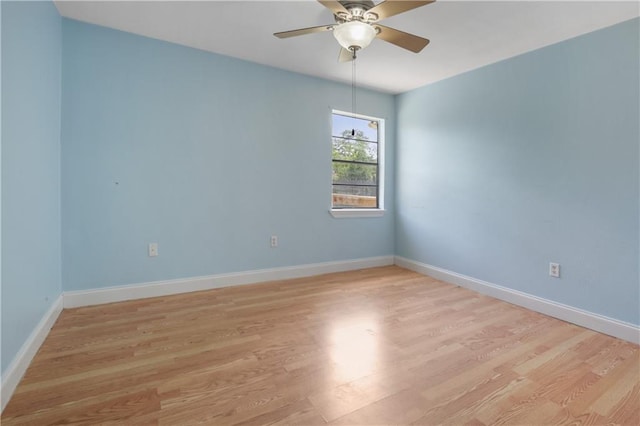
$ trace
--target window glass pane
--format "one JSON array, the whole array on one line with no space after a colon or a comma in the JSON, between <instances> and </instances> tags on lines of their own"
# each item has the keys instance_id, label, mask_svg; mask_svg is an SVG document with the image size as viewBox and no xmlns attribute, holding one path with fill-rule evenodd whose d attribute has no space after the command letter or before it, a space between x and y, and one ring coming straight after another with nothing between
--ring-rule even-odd
<instances>
[{"instance_id":1,"label":"window glass pane","mask_svg":"<svg viewBox=\"0 0 640 426\"><path fill-rule=\"evenodd\" d=\"M333 137L333 159L364 162L371 163L377 163L378 153L378 144L359 140L337 138Z\"/></svg>"},{"instance_id":2,"label":"window glass pane","mask_svg":"<svg viewBox=\"0 0 640 426\"><path fill-rule=\"evenodd\" d=\"M365 119L350 117L338 114L333 114L333 136L344 137L350 137L376 142L378 141L378 136L377 121L373 121ZM353 130L355 130L355 135L351 135Z\"/></svg>"},{"instance_id":3,"label":"window glass pane","mask_svg":"<svg viewBox=\"0 0 640 426\"><path fill-rule=\"evenodd\" d=\"M333 208L377 208L377 187L347 186L343 186L333 185Z\"/></svg>"},{"instance_id":4,"label":"window glass pane","mask_svg":"<svg viewBox=\"0 0 640 426\"><path fill-rule=\"evenodd\" d=\"M379 202L380 188L378 180L379 164L383 140L379 138L378 126L383 120L350 117L348 113L332 113L332 180L333 184L332 197L332 208L357 209L373 209L380 208Z\"/></svg>"},{"instance_id":5,"label":"window glass pane","mask_svg":"<svg viewBox=\"0 0 640 426\"><path fill-rule=\"evenodd\" d=\"M377 183L377 165L373 165L350 163L345 163L334 161L333 164L333 183L336 184L363 185L371 185L375 186Z\"/></svg>"}]
</instances>

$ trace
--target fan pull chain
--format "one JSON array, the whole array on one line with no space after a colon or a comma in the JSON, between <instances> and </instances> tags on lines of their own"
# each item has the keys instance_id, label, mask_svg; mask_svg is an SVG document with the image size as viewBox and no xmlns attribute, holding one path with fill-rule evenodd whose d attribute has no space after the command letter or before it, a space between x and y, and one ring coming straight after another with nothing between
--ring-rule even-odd
<instances>
[{"instance_id":1,"label":"fan pull chain","mask_svg":"<svg viewBox=\"0 0 640 426\"><path fill-rule=\"evenodd\" d=\"M353 52L352 65L352 112L355 116L356 112L356 52L354 48ZM353 127L352 132L352 137L356 136L355 135L355 130Z\"/></svg>"}]
</instances>

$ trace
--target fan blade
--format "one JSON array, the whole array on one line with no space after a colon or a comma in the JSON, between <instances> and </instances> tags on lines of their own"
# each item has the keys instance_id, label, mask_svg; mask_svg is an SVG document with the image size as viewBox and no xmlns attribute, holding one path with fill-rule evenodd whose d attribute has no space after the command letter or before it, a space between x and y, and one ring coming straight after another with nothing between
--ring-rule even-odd
<instances>
[{"instance_id":1,"label":"fan blade","mask_svg":"<svg viewBox=\"0 0 640 426\"><path fill-rule=\"evenodd\" d=\"M368 10L367 13L373 13L377 15L379 20L381 20L408 11L434 2L436 0L408 1L403 1L387 0Z\"/></svg>"},{"instance_id":2,"label":"fan blade","mask_svg":"<svg viewBox=\"0 0 640 426\"><path fill-rule=\"evenodd\" d=\"M334 25L326 25L324 26L319 26L306 28L274 33L274 36L281 38L286 38L315 33L329 31L333 29Z\"/></svg>"},{"instance_id":3,"label":"fan blade","mask_svg":"<svg viewBox=\"0 0 640 426\"><path fill-rule=\"evenodd\" d=\"M429 44L429 40L421 37L392 28L377 24L373 25L380 30L376 37L398 46L416 53L420 52L425 47Z\"/></svg>"},{"instance_id":4,"label":"fan blade","mask_svg":"<svg viewBox=\"0 0 640 426\"><path fill-rule=\"evenodd\" d=\"M341 12L349 15L349 11L338 1L324 0L318 0L319 4L320 3L324 6L332 11L334 15L336 15Z\"/></svg>"},{"instance_id":5,"label":"fan blade","mask_svg":"<svg viewBox=\"0 0 640 426\"><path fill-rule=\"evenodd\" d=\"M343 48L341 48L339 53L338 62L348 62L353 60L353 52Z\"/></svg>"}]
</instances>

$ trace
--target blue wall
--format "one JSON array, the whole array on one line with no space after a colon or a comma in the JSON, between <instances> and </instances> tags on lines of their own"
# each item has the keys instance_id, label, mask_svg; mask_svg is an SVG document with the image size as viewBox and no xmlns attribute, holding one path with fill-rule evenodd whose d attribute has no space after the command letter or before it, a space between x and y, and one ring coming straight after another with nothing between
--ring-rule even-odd
<instances>
[{"instance_id":1,"label":"blue wall","mask_svg":"<svg viewBox=\"0 0 640 426\"><path fill-rule=\"evenodd\" d=\"M635 324L640 324L639 237L639 19L617 25L498 63L399 96L397 100L397 202L396 253L401 256ZM561 280L548 277L548 265L552 260L562 265Z\"/></svg>"},{"instance_id":2,"label":"blue wall","mask_svg":"<svg viewBox=\"0 0 640 426\"><path fill-rule=\"evenodd\" d=\"M3 2L1 3L2 13L2 284L2 366L3 373L44 314L61 293L60 208L60 126L61 76L61 19L52 2Z\"/></svg>"},{"instance_id":3,"label":"blue wall","mask_svg":"<svg viewBox=\"0 0 640 426\"><path fill-rule=\"evenodd\" d=\"M330 108L350 110L351 101L350 87L71 20L63 20L62 211L63 282L65 291L257 269L394 254L393 169L395 100L392 96L363 90L358 97L359 113L387 118L387 156L386 202L390 211L383 218L335 219L328 214L331 194ZM147 243L158 242L160 255L154 259L147 256ZM269 235L278 235L280 248L269 248Z\"/></svg>"}]
</instances>

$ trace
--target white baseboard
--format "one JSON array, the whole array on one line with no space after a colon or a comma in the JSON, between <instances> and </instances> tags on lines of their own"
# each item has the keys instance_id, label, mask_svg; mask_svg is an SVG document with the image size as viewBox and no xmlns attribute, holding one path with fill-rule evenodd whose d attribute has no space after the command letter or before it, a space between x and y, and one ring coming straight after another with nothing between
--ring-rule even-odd
<instances>
[{"instance_id":1,"label":"white baseboard","mask_svg":"<svg viewBox=\"0 0 640 426\"><path fill-rule=\"evenodd\" d=\"M51 328L57 319L63 308L63 298L61 295L52 305L42 318L27 339L18 352L2 377L0 392L1 408L2 412L11 398L17 386L30 364L33 358L46 338Z\"/></svg>"},{"instance_id":2,"label":"white baseboard","mask_svg":"<svg viewBox=\"0 0 640 426\"><path fill-rule=\"evenodd\" d=\"M468 289L597 331L635 343L640 345L640 327L624 322L504 287L433 266L397 256L383 256L369 258L266 269L243 272L147 283L82 291L65 292L53 304L35 328L3 375L0 390L1 411L6 406L21 379L63 308L69 308L160 296L277 280L296 278L382 266L386 266L394 264Z\"/></svg>"},{"instance_id":3,"label":"white baseboard","mask_svg":"<svg viewBox=\"0 0 640 426\"><path fill-rule=\"evenodd\" d=\"M640 345L640 327L635 325L549 300L480 280L430 265L405 258L396 256L395 265L447 282L541 313L584 327Z\"/></svg>"},{"instance_id":4,"label":"white baseboard","mask_svg":"<svg viewBox=\"0 0 640 426\"><path fill-rule=\"evenodd\" d=\"M145 283L88 290L63 292L64 308L70 308L161 296L233 286L278 280L296 278L382 266L394 265L395 256L382 256L354 260L327 262L287 267L282 267L233 273Z\"/></svg>"}]
</instances>

